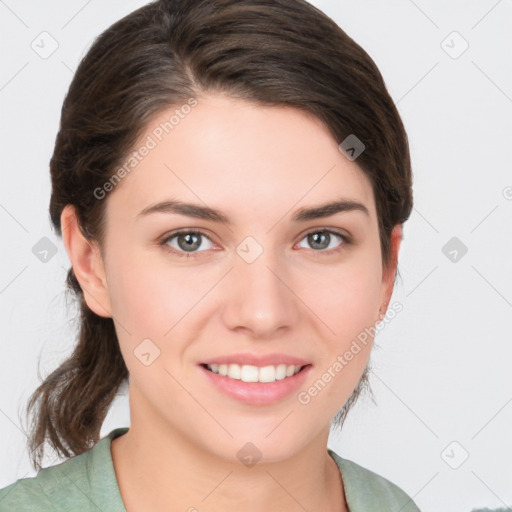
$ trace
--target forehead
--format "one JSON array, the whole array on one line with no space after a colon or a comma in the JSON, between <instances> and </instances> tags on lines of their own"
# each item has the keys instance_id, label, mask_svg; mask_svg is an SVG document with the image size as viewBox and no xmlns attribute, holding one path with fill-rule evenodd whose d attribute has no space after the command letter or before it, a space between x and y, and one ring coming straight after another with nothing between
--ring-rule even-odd
<instances>
[{"instance_id":1,"label":"forehead","mask_svg":"<svg viewBox=\"0 0 512 512\"><path fill-rule=\"evenodd\" d=\"M147 126L135 147L138 157L130 156L125 163L126 175L111 193L109 200L113 207L121 205L135 215L150 204L171 198L202 203L238 213L256 214L256 207L261 214L272 209L274 219L277 207L283 210L343 198L364 203L373 216L375 212L371 183L356 163L347 159L338 149L338 143L323 124L310 114L295 108L280 106L267 107L219 95L198 97L195 106L177 105L157 114Z\"/></svg>"}]
</instances>

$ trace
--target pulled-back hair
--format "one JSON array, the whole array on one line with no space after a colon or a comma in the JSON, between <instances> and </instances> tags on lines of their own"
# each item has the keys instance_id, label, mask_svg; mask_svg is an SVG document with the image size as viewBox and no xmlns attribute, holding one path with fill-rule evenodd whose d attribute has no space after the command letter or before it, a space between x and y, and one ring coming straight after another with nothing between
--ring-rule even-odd
<instances>
[{"instance_id":1,"label":"pulled-back hair","mask_svg":"<svg viewBox=\"0 0 512 512\"><path fill-rule=\"evenodd\" d=\"M158 0L138 9L114 24L97 37L78 67L62 106L60 125L50 163L52 190L49 211L54 230L61 236L61 213L67 204L74 206L81 231L87 239L101 245L104 239L104 217L106 201L99 200L94 191L103 187L130 154L152 118L162 111L209 93L219 93L265 106L292 106L314 116L323 122L338 144L353 134L366 146L356 162L371 182L376 202L383 267L391 262L391 230L409 217L412 207L411 168L408 141L402 122L378 69L368 54L331 19L304 0ZM128 380L128 371L121 354L112 318L99 317L89 309L74 273L70 267L67 278L68 290L77 296L80 310L80 326L77 344L71 356L46 377L30 398L26 411L35 410L28 442L33 467L40 468L46 440L59 455L69 457L86 451L98 441L102 424L119 387ZM340 426L367 380L367 367L360 382L335 419Z\"/></svg>"}]
</instances>

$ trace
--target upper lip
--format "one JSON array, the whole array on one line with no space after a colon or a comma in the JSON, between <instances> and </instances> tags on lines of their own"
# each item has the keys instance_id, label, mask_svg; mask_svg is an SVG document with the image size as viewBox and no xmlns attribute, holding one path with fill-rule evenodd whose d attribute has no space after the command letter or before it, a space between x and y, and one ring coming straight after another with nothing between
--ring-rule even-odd
<instances>
[{"instance_id":1,"label":"upper lip","mask_svg":"<svg viewBox=\"0 0 512 512\"><path fill-rule=\"evenodd\" d=\"M202 361L201 364L209 365L214 364L230 364L249 365L261 367L271 365L276 366L282 364L300 366L304 366L310 364L308 361L294 356L278 353L259 355L247 353L239 353L220 356Z\"/></svg>"}]
</instances>

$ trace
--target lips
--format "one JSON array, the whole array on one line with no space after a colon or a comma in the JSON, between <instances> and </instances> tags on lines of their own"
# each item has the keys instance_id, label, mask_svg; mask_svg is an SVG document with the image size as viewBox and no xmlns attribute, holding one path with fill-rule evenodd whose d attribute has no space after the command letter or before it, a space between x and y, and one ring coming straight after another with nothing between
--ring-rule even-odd
<instances>
[{"instance_id":1,"label":"lips","mask_svg":"<svg viewBox=\"0 0 512 512\"><path fill-rule=\"evenodd\" d=\"M199 364L198 368L200 372L218 391L232 399L250 405L256 405L261 406L275 404L283 400L288 399L302 387L306 379L312 368L311 364L303 366L300 371L288 377L278 380L267 382L247 382L226 376L221 375L208 369L206 364Z\"/></svg>"}]
</instances>

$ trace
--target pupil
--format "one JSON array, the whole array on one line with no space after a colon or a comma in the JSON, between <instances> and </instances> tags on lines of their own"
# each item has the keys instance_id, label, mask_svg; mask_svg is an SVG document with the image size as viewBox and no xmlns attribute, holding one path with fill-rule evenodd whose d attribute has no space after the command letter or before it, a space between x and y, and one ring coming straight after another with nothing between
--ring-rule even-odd
<instances>
[{"instance_id":1,"label":"pupil","mask_svg":"<svg viewBox=\"0 0 512 512\"><path fill-rule=\"evenodd\" d=\"M328 247L329 243L329 239L330 237L328 233L322 232L317 232L319 233L314 233L309 235L310 239L310 242L313 247L317 246L316 248L325 248ZM324 243L318 241L322 237L323 237ZM321 246L319 247L318 246L319 244Z\"/></svg>"},{"instance_id":2,"label":"pupil","mask_svg":"<svg viewBox=\"0 0 512 512\"><path fill-rule=\"evenodd\" d=\"M186 250L191 249L197 249L200 245L199 236L198 238L197 234L187 233L189 234L182 235L182 237L178 237L178 242L181 248ZM185 239L185 244L181 244L181 240ZM195 242L194 240L195 237Z\"/></svg>"}]
</instances>

